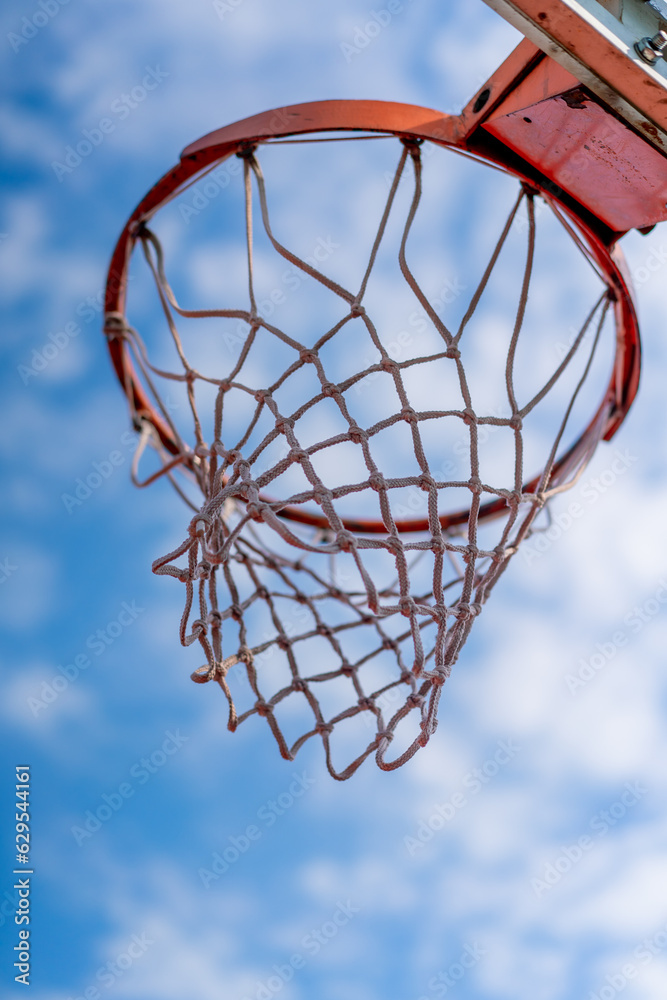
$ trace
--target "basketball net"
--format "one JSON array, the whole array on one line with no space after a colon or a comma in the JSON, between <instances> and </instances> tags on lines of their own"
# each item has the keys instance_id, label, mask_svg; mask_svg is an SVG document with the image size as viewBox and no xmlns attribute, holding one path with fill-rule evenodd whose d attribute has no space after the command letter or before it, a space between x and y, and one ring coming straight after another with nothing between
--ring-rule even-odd
<instances>
[{"instance_id":1,"label":"basketball net","mask_svg":"<svg viewBox=\"0 0 667 1000\"><path fill-rule=\"evenodd\" d=\"M407 243L422 198L422 151L420 141L401 138L398 164L365 271L354 288L344 287L286 247L272 232L266 187L255 145L241 146L236 154L242 158L249 306L209 310L182 309L166 277L163 245L145 222L135 232L155 282L167 330L180 362L172 371L151 362L142 337L121 312L106 315L106 333L112 341L121 340L176 446L170 455L147 414L136 408L132 414L141 436L132 476L140 486L166 475L188 503L182 476L194 481L203 498L180 545L153 563L154 573L175 578L186 590L179 639L184 646L199 643L205 660L192 680L218 684L227 700L230 731L252 716L265 717L284 758L289 760L314 736L321 737L330 774L346 780L371 753L385 771L404 765L435 731L441 690L488 597L549 498L574 484L606 429L615 401L608 395L584 435L572 445L566 441L567 423L592 365L614 294L601 274L602 291L565 352L530 399L519 399L515 384L515 358L524 327L536 242L535 189L520 180L516 199L457 329L447 327L416 279L408 261ZM464 362L466 334L519 212L525 221L525 254L520 295L512 320L503 378L508 410L501 417L474 404ZM435 352L395 359L385 347L381 329L365 309L365 296L401 180L411 177L412 193L397 253L406 291L424 312L441 345ZM275 253L335 299L339 306L337 321L306 344L264 317L257 301L253 248L253 203L259 203L262 228ZM202 372L189 362L178 323L183 318L234 318L245 330L236 360L226 371ZM557 428L545 445L540 472L527 483L524 474L524 433L536 407L557 387L576 359L580 369ZM375 349L375 357L342 379L329 376L323 350L351 323L362 324ZM463 405L422 409L412 387L415 368L426 377L433 366L445 366L457 383ZM434 421L455 423L466 442L466 470L457 475L424 445L424 427ZM273 338L289 351L289 363L266 386L244 380L246 362L259 337ZM513 458L503 482L486 482L480 470L480 435L501 429L513 438ZM388 474L374 456L377 438L402 424L411 441L409 476ZM355 417L354 388L380 377L391 411L369 426ZM337 434L304 445L302 431L314 407L328 400L344 426ZM184 386L194 426L194 440L185 441L170 412L165 391L176 382ZM327 467L327 456L338 446L355 447L366 471L343 483L339 462ZM231 440L226 432L228 408L241 393L253 406L245 433ZM317 392L298 400L282 391L290 378L303 371L317 378ZM211 441L205 438L196 389L203 384L214 389ZM161 456L161 467L146 480L139 481L139 460L148 445ZM582 240L554 202L540 193L584 256L598 270ZM339 508L357 495L363 517L349 517ZM416 499L405 515L394 498L400 490ZM286 492L282 486L293 473L300 486ZM258 438L261 420L268 431Z\"/></svg>"}]
</instances>

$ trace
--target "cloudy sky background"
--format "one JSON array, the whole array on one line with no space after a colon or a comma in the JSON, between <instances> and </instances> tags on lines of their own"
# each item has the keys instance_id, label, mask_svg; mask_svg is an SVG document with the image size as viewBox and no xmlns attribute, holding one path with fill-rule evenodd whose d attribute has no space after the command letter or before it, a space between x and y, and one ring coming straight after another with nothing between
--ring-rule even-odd
<instances>
[{"instance_id":1,"label":"cloudy sky background","mask_svg":"<svg viewBox=\"0 0 667 1000\"><path fill-rule=\"evenodd\" d=\"M443 694L439 732L405 769L386 775L369 762L347 784L334 783L325 772L320 745L307 745L293 765L281 760L267 728L254 719L231 736L219 692L191 684L192 657L177 644L181 587L150 574L151 561L181 539L187 516L167 490L138 492L129 483L129 422L100 331L100 295L112 246L130 210L188 143L215 127L282 104L335 97L390 99L457 111L519 40L483 3L407 3L362 51L345 51L373 14L359 2L241 0L217 11L210 2L54 3L10 6L2 14L4 104L1 111L5 195L0 220L3 306L2 526L0 530L2 658L2 887L0 972L5 996L21 995L13 980L13 768L31 765L33 810L32 995L36 1000L115 996L146 1000L238 1000L271 996L363 1000L449 996L469 1000L555 1000L592 996L648 1000L662 994L667 982L667 939L665 606L654 598L667 595L667 526L664 516L664 285L667 239L663 229L623 241L638 288L645 352L642 393L614 443L601 447L583 482L553 508L561 515L577 499L585 512L544 551L518 555L491 599ZM116 126L79 166L59 178L52 165L106 116ZM124 459L89 499L69 512L61 497L116 450ZM123 118L112 107L152 70L163 79ZM109 799L117 803L120 785L131 792L91 837L72 831ZM91 663L46 705L55 678L86 653ZM566 681L597 653L604 662L591 681L573 690ZM118 620L125 623L111 645L90 647L89 638ZM213 878L213 855L225 851L238 859ZM34 33L22 20L51 11ZM25 375L37 357L48 357L40 372ZM567 275L553 275L567 298ZM610 473L617 452L624 471Z\"/></svg>"}]
</instances>

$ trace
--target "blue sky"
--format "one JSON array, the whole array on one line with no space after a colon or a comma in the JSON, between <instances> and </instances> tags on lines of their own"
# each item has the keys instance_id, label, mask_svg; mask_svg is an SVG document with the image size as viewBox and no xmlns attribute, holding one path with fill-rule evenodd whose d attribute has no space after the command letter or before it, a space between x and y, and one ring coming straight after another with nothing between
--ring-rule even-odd
<instances>
[{"instance_id":1,"label":"blue sky","mask_svg":"<svg viewBox=\"0 0 667 1000\"><path fill-rule=\"evenodd\" d=\"M2 631L2 839L0 972L3 996L20 996L26 987L14 983L14 767L30 765L32 782L31 996L37 1000L126 996L132 1000L283 998L546 1000L586 997L653 1000L667 985L666 689L664 677L666 556L663 295L667 243L664 228L623 240L638 294L646 357L640 397L615 441L600 448L580 484L553 505L561 526L549 542L518 555L493 594L443 693L438 732L405 768L384 774L369 761L345 784L329 779L320 746L309 742L292 764L281 760L267 727L254 718L230 735L221 695L188 679L199 655L178 646L181 587L151 574L151 561L179 543L190 517L167 489L136 491L128 475L134 438L101 333L100 296L113 243L132 208L189 142L224 124L282 104L335 97L387 99L457 111L519 39L485 4L404 3L365 47L357 44L377 8L357 2L238 0L228 3L43 1L3 9L3 203L0 217L3 315L0 627ZM540 281L551 322L568 338L568 277L548 254ZM114 452L112 470L79 506L62 499ZM89 154L63 171L68 151L107 118L113 125ZM171 245L185 234L175 209L164 230ZM455 278L457 262L450 245L443 272ZM203 268L196 277L205 293L210 275ZM483 191L468 211L480 216ZM567 520L573 500L584 515Z\"/></svg>"}]
</instances>

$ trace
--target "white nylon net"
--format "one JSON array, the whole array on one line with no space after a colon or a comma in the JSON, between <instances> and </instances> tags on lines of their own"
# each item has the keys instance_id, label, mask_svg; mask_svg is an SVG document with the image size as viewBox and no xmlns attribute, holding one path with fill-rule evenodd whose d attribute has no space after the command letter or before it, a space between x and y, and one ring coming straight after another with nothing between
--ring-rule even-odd
<instances>
[{"instance_id":1,"label":"white nylon net","mask_svg":"<svg viewBox=\"0 0 667 1000\"><path fill-rule=\"evenodd\" d=\"M176 476L186 467L204 498L181 545L154 563L154 570L183 582L187 595L179 632L182 644L200 643L206 661L192 679L217 682L228 700L230 730L254 714L266 718L284 757L290 760L311 736L321 736L330 774L344 780L372 753L383 770L403 765L436 729L439 694L490 591L551 494L570 486L589 458L605 422L562 464L556 462L577 436L569 429L586 382L607 377L614 336L607 289L572 230L553 207L547 213L587 277L590 300L560 351L554 351L554 322L545 288L536 290L542 303L527 320L536 253L536 205L533 191L518 185L493 248L465 299L457 293L458 320L452 326L424 290L437 263L427 259L419 282L408 259L422 204L423 149L416 141L385 139L398 145L399 159L358 283L335 281L319 263L327 249L307 260L288 249L272 230L267 189L255 149L242 149L236 195L241 200L246 241L245 289L238 287L238 253L232 266L219 258L217 279L226 302L237 296L239 308L183 309L166 277L163 246L169 239L144 226L139 235L161 302L163 341L151 362L144 340L123 315L107 315L107 335L123 339L180 451L175 460L165 453L148 421L134 414L143 439L161 454L168 476L185 497ZM259 286L270 286L272 256L313 291L315 303L279 326ZM419 335L388 344L392 308L399 287L418 317ZM171 395L178 389L194 423L194 444L186 442ZM513 308L500 319L496 299L511 295L507 275L516 277ZM494 295L489 313L475 326L485 297ZM385 257L399 266L388 279ZM483 515L491 502L498 508L488 521ZM524 470L538 479L526 490ZM405 522L417 520L420 530L405 531ZM373 321L369 301L379 308L380 320ZM290 232L289 215L281 212L283 230ZM500 268L500 281L492 294L493 275ZM199 332L182 335L183 322ZM258 205L261 227L252 219Z\"/></svg>"}]
</instances>

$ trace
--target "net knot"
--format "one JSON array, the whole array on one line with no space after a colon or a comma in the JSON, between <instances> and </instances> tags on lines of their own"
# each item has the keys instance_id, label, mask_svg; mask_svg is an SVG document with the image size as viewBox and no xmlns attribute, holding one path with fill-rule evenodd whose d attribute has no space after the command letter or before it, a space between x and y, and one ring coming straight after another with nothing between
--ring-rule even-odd
<instances>
[{"instance_id":1,"label":"net knot","mask_svg":"<svg viewBox=\"0 0 667 1000\"><path fill-rule=\"evenodd\" d=\"M255 400L260 403L264 403L267 397L270 397L271 393L267 390L256 390L254 394Z\"/></svg>"},{"instance_id":2,"label":"net knot","mask_svg":"<svg viewBox=\"0 0 667 1000\"><path fill-rule=\"evenodd\" d=\"M376 742L377 743L384 741L388 742L388 743L392 741L394 737L394 733L388 730L378 731Z\"/></svg>"},{"instance_id":3,"label":"net knot","mask_svg":"<svg viewBox=\"0 0 667 1000\"><path fill-rule=\"evenodd\" d=\"M509 423L509 427L515 430L521 430L523 426L523 422L521 416L517 413L510 418Z\"/></svg>"},{"instance_id":4,"label":"net knot","mask_svg":"<svg viewBox=\"0 0 667 1000\"><path fill-rule=\"evenodd\" d=\"M317 360L317 354L315 351L308 349L302 349L299 354L300 360L304 363L310 363L315 364Z\"/></svg>"},{"instance_id":5,"label":"net knot","mask_svg":"<svg viewBox=\"0 0 667 1000\"><path fill-rule=\"evenodd\" d=\"M374 703L372 699L368 697L359 698L357 703L361 710L375 712L376 708Z\"/></svg>"},{"instance_id":6,"label":"net knot","mask_svg":"<svg viewBox=\"0 0 667 1000\"><path fill-rule=\"evenodd\" d=\"M192 538L203 538L207 528L211 527L211 520L209 516L201 512L200 512L191 521L188 529L189 533Z\"/></svg>"},{"instance_id":7,"label":"net knot","mask_svg":"<svg viewBox=\"0 0 667 1000\"><path fill-rule=\"evenodd\" d=\"M327 735L333 732L333 726L331 723L319 722L315 728L315 732L319 735Z\"/></svg>"},{"instance_id":8,"label":"net knot","mask_svg":"<svg viewBox=\"0 0 667 1000\"><path fill-rule=\"evenodd\" d=\"M357 425L351 425L348 435L351 441L358 444L367 441L368 436L366 431Z\"/></svg>"},{"instance_id":9,"label":"net knot","mask_svg":"<svg viewBox=\"0 0 667 1000\"><path fill-rule=\"evenodd\" d=\"M383 358L380 363L380 366L384 371L396 376L399 374L400 370L399 365L395 361L390 358Z\"/></svg>"},{"instance_id":10,"label":"net knot","mask_svg":"<svg viewBox=\"0 0 667 1000\"><path fill-rule=\"evenodd\" d=\"M202 443L197 445L194 450L194 454L198 457L203 458L207 458L210 456L210 452L206 444Z\"/></svg>"},{"instance_id":11,"label":"net knot","mask_svg":"<svg viewBox=\"0 0 667 1000\"><path fill-rule=\"evenodd\" d=\"M436 536L433 536L430 543L431 551L435 554L440 555L444 555L447 550L447 546L444 538L440 535Z\"/></svg>"},{"instance_id":12,"label":"net knot","mask_svg":"<svg viewBox=\"0 0 667 1000\"><path fill-rule=\"evenodd\" d=\"M303 679L299 678L294 678L292 685L292 690L295 692L299 692L304 693L307 689L306 683Z\"/></svg>"},{"instance_id":13,"label":"net knot","mask_svg":"<svg viewBox=\"0 0 667 1000\"><path fill-rule=\"evenodd\" d=\"M418 480L418 485L423 491L428 492L436 488L435 480L433 478L429 473L422 473Z\"/></svg>"},{"instance_id":14,"label":"net knot","mask_svg":"<svg viewBox=\"0 0 667 1000\"><path fill-rule=\"evenodd\" d=\"M200 579L209 579L212 569L211 563L205 560L201 560L198 564L196 568L196 576Z\"/></svg>"},{"instance_id":15,"label":"net knot","mask_svg":"<svg viewBox=\"0 0 667 1000\"><path fill-rule=\"evenodd\" d=\"M334 634L332 629L328 626L324 624L317 625L317 633L322 636L331 639Z\"/></svg>"},{"instance_id":16,"label":"net knot","mask_svg":"<svg viewBox=\"0 0 667 1000\"><path fill-rule=\"evenodd\" d=\"M313 492L313 496L316 502L322 506L332 501L333 496L331 491L322 486L316 487Z\"/></svg>"},{"instance_id":17,"label":"net knot","mask_svg":"<svg viewBox=\"0 0 667 1000\"><path fill-rule=\"evenodd\" d=\"M210 611L207 617L207 622L214 628L220 628L222 625L222 617L219 611Z\"/></svg>"},{"instance_id":18,"label":"net knot","mask_svg":"<svg viewBox=\"0 0 667 1000\"><path fill-rule=\"evenodd\" d=\"M282 417L282 416L275 420L275 428L281 433L286 434L288 430L293 429L294 425L294 420L288 417Z\"/></svg>"},{"instance_id":19,"label":"net knot","mask_svg":"<svg viewBox=\"0 0 667 1000\"><path fill-rule=\"evenodd\" d=\"M242 498L249 503L255 502L259 500L259 492L257 484L253 479L246 479L242 484L239 490L239 492Z\"/></svg>"},{"instance_id":20,"label":"net knot","mask_svg":"<svg viewBox=\"0 0 667 1000\"><path fill-rule=\"evenodd\" d=\"M464 622L474 619L481 611L481 605L477 603L460 603L456 608L455 615L458 620Z\"/></svg>"},{"instance_id":21,"label":"net knot","mask_svg":"<svg viewBox=\"0 0 667 1000\"><path fill-rule=\"evenodd\" d=\"M406 700L406 705L410 708L421 708L423 705L425 700L423 696L417 693L412 693Z\"/></svg>"},{"instance_id":22,"label":"net knot","mask_svg":"<svg viewBox=\"0 0 667 1000\"><path fill-rule=\"evenodd\" d=\"M362 304L356 301L351 304L350 313L350 317L358 317L366 315L366 311Z\"/></svg>"},{"instance_id":23,"label":"net knot","mask_svg":"<svg viewBox=\"0 0 667 1000\"><path fill-rule=\"evenodd\" d=\"M477 546L471 543L466 546L465 550L462 554L462 558L464 562L469 563L474 562L479 556L479 550Z\"/></svg>"},{"instance_id":24,"label":"net knot","mask_svg":"<svg viewBox=\"0 0 667 1000\"><path fill-rule=\"evenodd\" d=\"M461 352L458 347L452 345L446 350L445 355L446 358L450 359L459 360Z\"/></svg>"},{"instance_id":25,"label":"net knot","mask_svg":"<svg viewBox=\"0 0 667 1000\"><path fill-rule=\"evenodd\" d=\"M403 544L399 536L395 535L389 535L386 539L385 544L387 549L397 556L403 552Z\"/></svg>"},{"instance_id":26,"label":"net knot","mask_svg":"<svg viewBox=\"0 0 667 1000\"><path fill-rule=\"evenodd\" d=\"M234 454L233 462L235 470L243 477L249 477L251 466L247 460L239 451ZM252 485L256 487L256 485L253 480L246 478L246 485Z\"/></svg>"},{"instance_id":27,"label":"net knot","mask_svg":"<svg viewBox=\"0 0 667 1000\"><path fill-rule=\"evenodd\" d=\"M399 600L399 606L401 610L401 614L409 618L417 612L417 607L413 599L407 596L402 596Z\"/></svg>"},{"instance_id":28,"label":"net knot","mask_svg":"<svg viewBox=\"0 0 667 1000\"><path fill-rule=\"evenodd\" d=\"M329 382L325 382L322 386L322 391L324 396L329 397L337 397L341 395L341 391L339 386L335 383Z\"/></svg>"},{"instance_id":29,"label":"net knot","mask_svg":"<svg viewBox=\"0 0 667 1000\"><path fill-rule=\"evenodd\" d=\"M386 489L386 482L383 475L379 472L373 472L368 480L370 487L377 492L380 492Z\"/></svg>"},{"instance_id":30,"label":"net knot","mask_svg":"<svg viewBox=\"0 0 667 1000\"><path fill-rule=\"evenodd\" d=\"M192 622L192 634L195 636L206 635L208 631L208 627L206 622L201 619L197 619Z\"/></svg>"},{"instance_id":31,"label":"net knot","mask_svg":"<svg viewBox=\"0 0 667 1000\"><path fill-rule=\"evenodd\" d=\"M439 627L446 627L447 621L448 610L446 606L442 604L439 604L431 609L433 619L438 623Z\"/></svg>"},{"instance_id":32,"label":"net knot","mask_svg":"<svg viewBox=\"0 0 667 1000\"><path fill-rule=\"evenodd\" d=\"M300 463L304 463L308 461L309 457L308 453L304 449L294 448L289 451L289 457L293 462Z\"/></svg>"},{"instance_id":33,"label":"net knot","mask_svg":"<svg viewBox=\"0 0 667 1000\"><path fill-rule=\"evenodd\" d=\"M520 490L511 490L506 495L506 499L507 503L510 508L514 507L515 508L519 506L526 499L534 499L531 497L525 497Z\"/></svg>"},{"instance_id":34,"label":"net knot","mask_svg":"<svg viewBox=\"0 0 667 1000\"><path fill-rule=\"evenodd\" d=\"M465 407L462 411L464 423L468 426L472 425L477 423L477 416L474 410L470 407Z\"/></svg>"},{"instance_id":35,"label":"net knot","mask_svg":"<svg viewBox=\"0 0 667 1000\"><path fill-rule=\"evenodd\" d=\"M236 621L241 621L243 616L242 608L237 604L232 604L229 609L232 618Z\"/></svg>"},{"instance_id":36,"label":"net knot","mask_svg":"<svg viewBox=\"0 0 667 1000\"><path fill-rule=\"evenodd\" d=\"M276 640L276 644L281 650L286 651L290 648L291 643L289 637L284 634L285 633L280 633Z\"/></svg>"},{"instance_id":37,"label":"net knot","mask_svg":"<svg viewBox=\"0 0 667 1000\"><path fill-rule=\"evenodd\" d=\"M408 406L402 408L401 413L402 419L409 423L414 425L418 422L418 418L417 414L412 407Z\"/></svg>"},{"instance_id":38,"label":"net knot","mask_svg":"<svg viewBox=\"0 0 667 1000\"><path fill-rule=\"evenodd\" d=\"M483 487L480 478L477 476L471 476L468 481L469 487L471 491L474 495L480 495L483 491Z\"/></svg>"},{"instance_id":39,"label":"net knot","mask_svg":"<svg viewBox=\"0 0 667 1000\"><path fill-rule=\"evenodd\" d=\"M241 646L238 653L236 658L238 662L242 662L249 666L251 666L254 662L254 658L252 650L246 646Z\"/></svg>"},{"instance_id":40,"label":"net knot","mask_svg":"<svg viewBox=\"0 0 667 1000\"><path fill-rule=\"evenodd\" d=\"M339 530L336 535L336 543L341 551L348 552L356 548L356 540L354 535L350 532L346 530Z\"/></svg>"},{"instance_id":41,"label":"net knot","mask_svg":"<svg viewBox=\"0 0 667 1000\"><path fill-rule=\"evenodd\" d=\"M264 699L258 699L255 704L255 709L260 717L266 717L272 713L272 709L270 705L268 705Z\"/></svg>"},{"instance_id":42,"label":"net knot","mask_svg":"<svg viewBox=\"0 0 667 1000\"><path fill-rule=\"evenodd\" d=\"M264 522L264 513L268 505L251 501L246 504L246 509L251 519L258 522Z\"/></svg>"}]
</instances>

